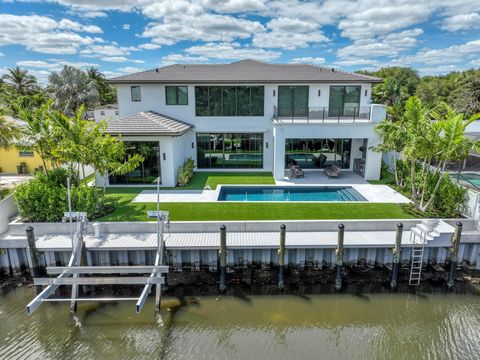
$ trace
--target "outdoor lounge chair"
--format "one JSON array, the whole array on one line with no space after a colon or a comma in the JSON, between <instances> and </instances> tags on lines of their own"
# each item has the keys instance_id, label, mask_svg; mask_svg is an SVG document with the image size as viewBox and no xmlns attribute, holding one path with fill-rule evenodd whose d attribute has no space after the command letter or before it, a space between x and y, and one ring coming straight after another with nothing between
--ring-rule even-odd
<instances>
[{"instance_id":1,"label":"outdoor lounge chair","mask_svg":"<svg viewBox=\"0 0 480 360\"><path fill-rule=\"evenodd\" d=\"M290 178L304 178L304 173L302 169L297 165L294 165L290 167Z\"/></svg>"},{"instance_id":2,"label":"outdoor lounge chair","mask_svg":"<svg viewBox=\"0 0 480 360\"><path fill-rule=\"evenodd\" d=\"M327 167L324 170L325 175L331 178L337 178L339 175L341 171L341 167L336 164L331 165L333 166Z\"/></svg>"}]
</instances>

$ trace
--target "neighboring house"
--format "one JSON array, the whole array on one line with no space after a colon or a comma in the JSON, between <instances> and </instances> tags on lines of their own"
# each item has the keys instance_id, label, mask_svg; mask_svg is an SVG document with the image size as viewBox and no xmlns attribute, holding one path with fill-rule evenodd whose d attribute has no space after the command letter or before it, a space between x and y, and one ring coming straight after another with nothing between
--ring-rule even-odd
<instances>
[{"instance_id":1,"label":"neighboring house","mask_svg":"<svg viewBox=\"0 0 480 360\"><path fill-rule=\"evenodd\" d=\"M20 151L13 147L7 149L0 148L0 173L9 174L25 174L32 173L36 169L42 166L42 161L40 156L36 153L29 151ZM17 126L21 127L25 125L24 121L9 116L5 116L6 120L9 121L14 122Z\"/></svg>"},{"instance_id":2,"label":"neighboring house","mask_svg":"<svg viewBox=\"0 0 480 360\"><path fill-rule=\"evenodd\" d=\"M95 121L95 122L115 120L119 119L119 112L118 107L115 103L110 105L104 105L94 109L93 113L93 117Z\"/></svg>"},{"instance_id":3,"label":"neighboring house","mask_svg":"<svg viewBox=\"0 0 480 360\"><path fill-rule=\"evenodd\" d=\"M159 175L163 186L175 186L178 168L188 156L195 160L196 171L272 171L276 179L283 179L289 166L296 164L307 170L319 170L336 162L345 170L354 170L366 179L379 179L382 155L369 149L380 141L374 132L374 125L386 117L385 106L371 104L371 85L380 82L378 78L305 64L272 64L251 60L245 60L229 64L173 65L110 79L111 83L116 84L120 119L108 122L108 132L113 135L121 135L131 152L141 152L146 160L134 173L107 178L108 185L152 184ZM104 180L99 176L98 184Z\"/></svg>"}]
</instances>

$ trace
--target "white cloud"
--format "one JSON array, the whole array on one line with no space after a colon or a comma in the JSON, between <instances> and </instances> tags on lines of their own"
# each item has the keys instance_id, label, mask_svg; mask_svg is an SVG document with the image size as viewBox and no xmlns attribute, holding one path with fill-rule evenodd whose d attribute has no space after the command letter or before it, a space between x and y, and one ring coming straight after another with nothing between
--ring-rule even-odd
<instances>
[{"instance_id":1,"label":"white cloud","mask_svg":"<svg viewBox=\"0 0 480 360\"><path fill-rule=\"evenodd\" d=\"M85 31L85 29L96 31L98 29L90 28L86 28L78 23L67 20L56 21L48 17L35 15L27 16L20 16L8 14L0 14L0 45L22 45L30 50L42 53L59 54L75 54L80 47L87 46L99 41L99 39L79 35L74 31ZM75 29L67 30L65 28L72 24Z\"/></svg>"},{"instance_id":2,"label":"white cloud","mask_svg":"<svg viewBox=\"0 0 480 360\"><path fill-rule=\"evenodd\" d=\"M136 67L122 67L118 69L121 72L126 74L133 73L137 72L144 71L144 69Z\"/></svg>"},{"instance_id":3,"label":"white cloud","mask_svg":"<svg viewBox=\"0 0 480 360\"><path fill-rule=\"evenodd\" d=\"M79 15L82 17L91 19L92 18L103 18L108 16L105 12L101 11L87 11L85 12L81 12Z\"/></svg>"},{"instance_id":4,"label":"white cloud","mask_svg":"<svg viewBox=\"0 0 480 360\"><path fill-rule=\"evenodd\" d=\"M230 60L253 59L268 61L278 58L281 54L280 52L255 48L241 46L239 43L206 43L208 44L193 46L184 50L190 55L204 57L212 59Z\"/></svg>"},{"instance_id":5,"label":"white cloud","mask_svg":"<svg viewBox=\"0 0 480 360\"><path fill-rule=\"evenodd\" d=\"M197 56L192 56L181 54L170 54L168 55L163 57L161 62L160 65L163 66L175 64L180 63L206 63L210 61L207 57Z\"/></svg>"},{"instance_id":6,"label":"white cloud","mask_svg":"<svg viewBox=\"0 0 480 360\"><path fill-rule=\"evenodd\" d=\"M252 34L265 30L259 22L236 18L229 16L213 14L189 15L187 11L187 14L171 14L167 17L163 18L163 22L155 22L148 24L141 37L151 38L153 43L161 45L171 45L181 41L204 41L208 42L215 41L231 41L237 39L244 39L249 38Z\"/></svg>"},{"instance_id":7,"label":"white cloud","mask_svg":"<svg viewBox=\"0 0 480 360\"><path fill-rule=\"evenodd\" d=\"M256 32L251 43L256 47L275 48L280 48L292 50L296 48L304 48L313 43L327 42L329 40L320 30L316 24L311 23L297 19L283 18L278 18L270 21L267 25L269 31L265 32Z\"/></svg>"},{"instance_id":8,"label":"white cloud","mask_svg":"<svg viewBox=\"0 0 480 360\"><path fill-rule=\"evenodd\" d=\"M322 65L326 63L326 62L325 58L321 57L300 57L298 58L294 58L289 62L294 63L307 63L317 65Z\"/></svg>"},{"instance_id":9,"label":"white cloud","mask_svg":"<svg viewBox=\"0 0 480 360\"><path fill-rule=\"evenodd\" d=\"M442 28L448 31L455 31L473 29L480 29L480 13L470 13L468 14L462 14L453 16L446 19L443 23Z\"/></svg>"},{"instance_id":10,"label":"white cloud","mask_svg":"<svg viewBox=\"0 0 480 360\"><path fill-rule=\"evenodd\" d=\"M400 57L392 63L396 64L410 65L423 64L430 66L435 65L449 65L468 62L474 60L480 56L480 39L461 44L449 46L449 47L434 49L423 49L413 55Z\"/></svg>"},{"instance_id":11,"label":"white cloud","mask_svg":"<svg viewBox=\"0 0 480 360\"><path fill-rule=\"evenodd\" d=\"M415 29L407 30L396 33L392 33L388 35L371 39L360 40L356 41L352 44L342 48L337 51L337 55L342 59L356 57L382 57L380 56L392 57L396 56L402 52L416 46L418 42L417 37L423 33L423 29Z\"/></svg>"},{"instance_id":12,"label":"white cloud","mask_svg":"<svg viewBox=\"0 0 480 360\"><path fill-rule=\"evenodd\" d=\"M130 24L123 24L122 27L123 30L130 30Z\"/></svg>"},{"instance_id":13,"label":"white cloud","mask_svg":"<svg viewBox=\"0 0 480 360\"><path fill-rule=\"evenodd\" d=\"M149 43L145 43L137 46L139 49L148 50L153 50L161 48L161 45Z\"/></svg>"},{"instance_id":14,"label":"white cloud","mask_svg":"<svg viewBox=\"0 0 480 360\"><path fill-rule=\"evenodd\" d=\"M114 62L118 63L129 62L140 63L144 63L146 62L142 60L130 59L126 57L122 56L103 56L105 57L100 57L100 60L106 62Z\"/></svg>"},{"instance_id":15,"label":"white cloud","mask_svg":"<svg viewBox=\"0 0 480 360\"><path fill-rule=\"evenodd\" d=\"M202 0L201 3L205 6L214 10L220 13L239 13L257 11L264 11L267 9L265 0L225 0L221 1L215 0Z\"/></svg>"},{"instance_id":16,"label":"white cloud","mask_svg":"<svg viewBox=\"0 0 480 360\"><path fill-rule=\"evenodd\" d=\"M137 51L137 48L131 46L127 47L119 46L117 42L113 42L106 45L97 45L88 46L87 48L80 51L81 54L88 57L94 57L107 56L109 57L131 55L129 54L133 51Z\"/></svg>"},{"instance_id":17,"label":"white cloud","mask_svg":"<svg viewBox=\"0 0 480 360\"><path fill-rule=\"evenodd\" d=\"M58 24L59 29L75 31L76 32L98 33L103 33L102 29L99 27L95 25L83 25L77 22L67 19L62 19Z\"/></svg>"},{"instance_id":18,"label":"white cloud","mask_svg":"<svg viewBox=\"0 0 480 360\"><path fill-rule=\"evenodd\" d=\"M5 55L1 52L0 51L0 56L4 56Z\"/></svg>"}]
</instances>

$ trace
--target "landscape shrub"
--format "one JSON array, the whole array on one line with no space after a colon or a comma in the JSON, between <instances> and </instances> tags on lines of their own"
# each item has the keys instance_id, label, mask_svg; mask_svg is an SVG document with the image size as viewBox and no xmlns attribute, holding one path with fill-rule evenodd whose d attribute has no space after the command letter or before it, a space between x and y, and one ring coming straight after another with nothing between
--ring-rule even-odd
<instances>
[{"instance_id":1,"label":"landscape shrub","mask_svg":"<svg viewBox=\"0 0 480 360\"><path fill-rule=\"evenodd\" d=\"M68 173L63 169L57 169L49 172L48 178L44 172L37 172L31 180L26 183L20 185L16 188L15 197L18 204L20 216L28 221L37 222L50 222L61 221L63 216L64 212L68 211L68 202L67 181ZM95 218L99 197L96 189L85 185L71 186L71 198L73 211L85 211L90 219Z\"/></svg>"},{"instance_id":2,"label":"landscape shrub","mask_svg":"<svg viewBox=\"0 0 480 360\"><path fill-rule=\"evenodd\" d=\"M177 178L177 185L181 187L185 187L193 176L194 174L194 162L192 158L188 157L184 162L182 166L179 167Z\"/></svg>"}]
</instances>

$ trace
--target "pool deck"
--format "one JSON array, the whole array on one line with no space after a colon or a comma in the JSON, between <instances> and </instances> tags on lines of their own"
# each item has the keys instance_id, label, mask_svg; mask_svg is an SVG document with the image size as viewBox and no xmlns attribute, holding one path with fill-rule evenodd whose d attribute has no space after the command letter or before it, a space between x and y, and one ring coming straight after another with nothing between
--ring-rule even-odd
<instances>
[{"instance_id":1,"label":"pool deck","mask_svg":"<svg viewBox=\"0 0 480 360\"><path fill-rule=\"evenodd\" d=\"M345 172L337 179L329 179L321 172L305 172L305 178L299 179L290 179L286 177L282 180L276 181L276 186L351 186L370 202L375 203L410 203L410 200L387 185L372 185L356 174L352 172ZM222 185L219 185L216 190L165 190L160 192L160 202L217 202L218 194ZM145 190L136 196L133 202L147 203L157 201L157 197L156 190ZM224 186L239 186L243 187L254 186L275 186L275 185L229 185Z\"/></svg>"}]
</instances>

